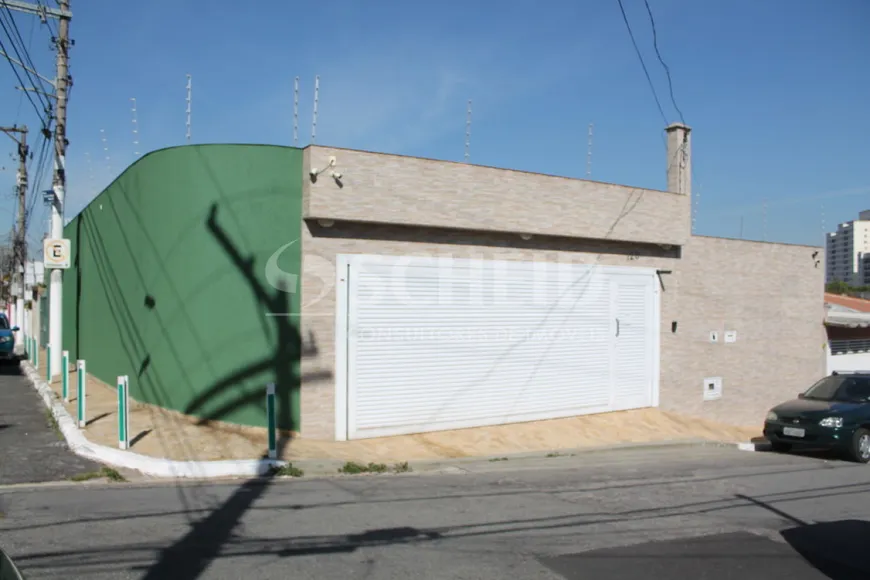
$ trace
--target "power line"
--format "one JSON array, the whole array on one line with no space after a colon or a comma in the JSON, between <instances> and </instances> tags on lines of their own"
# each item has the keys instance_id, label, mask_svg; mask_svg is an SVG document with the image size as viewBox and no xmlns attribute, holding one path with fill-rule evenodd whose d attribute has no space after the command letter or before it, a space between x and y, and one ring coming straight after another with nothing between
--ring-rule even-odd
<instances>
[{"instance_id":1,"label":"power line","mask_svg":"<svg viewBox=\"0 0 870 580\"><path fill-rule=\"evenodd\" d=\"M4 14L8 20L8 24L15 33L15 38L10 37L14 46L16 38L19 47L22 49L23 55L25 58L24 62L33 70L35 71L36 67L29 53L29 50L25 43L22 35L15 19L14 15L8 5L4 4L5 9Z\"/></svg>"},{"instance_id":2,"label":"power line","mask_svg":"<svg viewBox=\"0 0 870 580\"><path fill-rule=\"evenodd\" d=\"M686 123L685 118L675 98L673 82L670 69L664 60L658 47L657 34L655 19L648 0L643 0L649 19L651 27L653 41L653 45L657 58L664 70L667 80L671 102L680 119L680 121L685 127ZM697 192L693 201L692 216L692 231L694 234L700 200L701 190L700 180L698 180ZM686 133L678 155L675 155L668 168L669 172L673 163L679 160L684 160L687 135ZM694 174L698 171L697 162L693 169ZM696 176L692 175L693 181Z\"/></svg>"},{"instance_id":3,"label":"power line","mask_svg":"<svg viewBox=\"0 0 870 580\"><path fill-rule=\"evenodd\" d=\"M2 23L4 31L9 39L15 53L19 57L22 66L27 73L27 67L35 71L35 66L18 28L17 23L11 10L5 3L3 6L4 10L0 14L0 23ZM10 33L10 28L15 34ZM28 73L28 78L32 79Z\"/></svg>"},{"instance_id":4,"label":"power line","mask_svg":"<svg viewBox=\"0 0 870 580\"><path fill-rule=\"evenodd\" d=\"M657 106L657 107L666 126L668 121L656 91L647 67L638 46L623 6L622 0L617 0L624 22L638 58L642 67Z\"/></svg>"},{"instance_id":5,"label":"power line","mask_svg":"<svg viewBox=\"0 0 870 580\"><path fill-rule=\"evenodd\" d=\"M51 140L43 134L37 163L37 167L34 178L31 182L31 187L26 214L27 224L32 223L31 217L37 201L42 198L41 189L50 157L48 154L50 150Z\"/></svg>"},{"instance_id":6,"label":"power line","mask_svg":"<svg viewBox=\"0 0 870 580\"><path fill-rule=\"evenodd\" d=\"M45 107L46 111L51 111L51 102L46 94L51 94L46 89L45 83L36 72L36 67L25 44L12 12L8 5L4 4L5 11L0 12L0 24L12 44L13 49L21 64L33 88L37 89L37 94L41 104ZM22 90L26 92L28 88L22 83ZM10 27L14 33L14 37L9 31Z\"/></svg>"},{"instance_id":7,"label":"power line","mask_svg":"<svg viewBox=\"0 0 870 580\"><path fill-rule=\"evenodd\" d=\"M35 20L31 18L31 23L30 30L28 38L27 50L29 51L32 46L33 36L35 28ZM21 113L21 109L26 91L22 91L19 96L19 100L16 113L16 124L20 118Z\"/></svg>"},{"instance_id":8,"label":"power line","mask_svg":"<svg viewBox=\"0 0 870 580\"><path fill-rule=\"evenodd\" d=\"M40 111L40 109L34 101L29 91L24 91L26 97L33 107L43 126L47 125L46 124L44 117L47 111L45 110ZM21 84L23 88L26 83L22 79L15 65L7 55L6 59L13 71L16 77ZM0 50L2 50L4 54L8 55L5 46L0 39ZM5 29L5 25L0 18L0 25Z\"/></svg>"},{"instance_id":9,"label":"power line","mask_svg":"<svg viewBox=\"0 0 870 580\"><path fill-rule=\"evenodd\" d=\"M648 0L643 0L648 13L652 30L653 40L653 44L657 57L665 72L668 83L671 101L682 122L685 126L685 120L682 112L676 102L671 74L669 68L664 61L659 50L657 42L657 36L654 16L653 15Z\"/></svg>"}]
</instances>

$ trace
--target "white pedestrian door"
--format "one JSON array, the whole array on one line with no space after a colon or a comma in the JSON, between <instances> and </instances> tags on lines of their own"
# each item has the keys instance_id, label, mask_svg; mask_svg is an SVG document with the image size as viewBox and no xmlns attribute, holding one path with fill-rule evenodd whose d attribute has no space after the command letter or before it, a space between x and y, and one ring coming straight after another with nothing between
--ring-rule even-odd
<instances>
[{"instance_id":1,"label":"white pedestrian door","mask_svg":"<svg viewBox=\"0 0 870 580\"><path fill-rule=\"evenodd\" d=\"M611 274L611 302L614 321L613 362L612 411L649 407L653 405L653 351L650 347L653 343L655 333L653 300L655 278L650 276L623 274Z\"/></svg>"}]
</instances>

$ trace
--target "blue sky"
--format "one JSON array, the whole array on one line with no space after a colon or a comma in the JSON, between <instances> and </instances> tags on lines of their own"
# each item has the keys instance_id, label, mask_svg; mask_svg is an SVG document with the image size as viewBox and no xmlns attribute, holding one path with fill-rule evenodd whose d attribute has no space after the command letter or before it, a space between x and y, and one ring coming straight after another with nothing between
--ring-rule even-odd
<instances>
[{"instance_id":1,"label":"blue sky","mask_svg":"<svg viewBox=\"0 0 870 580\"><path fill-rule=\"evenodd\" d=\"M186 74L193 75L192 142L293 143L293 78L300 77L299 145L310 142L314 76L321 76L317 143L453 160L463 159L467 100L473 99L471 162L575 177L585 176L588 124L594 123L592 179L660 189L665 188L664 126L623 23L616 0L421 2L335 0L331 2L150 0L136 3L107 0L73 0L71 68L75 84L70 100L68 166L70 215L78 211L134 158L130 97L136 97L141 153L185 142ZM693 132L694 188L698 198L696 234L737 237L764 238L764 207L767 203L766 238L772 241L821 244L823 227L855 218L859 210L870 209L870 34L870 3L866 0L704 0L649 0L656 19L659 47L673 77L676 100ZM650 23L642 0L622 0L669 122L677 120L662 66L654 55ZM0 123L38 124L8 65L0 62ZM15 17L41 73L54 77L48 29L25 15ZM0 156L0 231L12 222L13 143L8 139ZM31 232L40 239L46 214L39 209ZM105 130L108 162L99 130Z\"/></svg>"}]
</instances>

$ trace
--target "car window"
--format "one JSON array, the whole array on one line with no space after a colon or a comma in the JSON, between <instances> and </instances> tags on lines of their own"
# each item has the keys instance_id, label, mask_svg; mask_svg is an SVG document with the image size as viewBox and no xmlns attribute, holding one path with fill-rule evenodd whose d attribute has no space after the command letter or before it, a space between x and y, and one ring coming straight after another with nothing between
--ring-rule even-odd
<instances>
[{"instance_id":1,"label":"car window","mask_svg":"<svg viewBox=\"0 0 870 580\"><path fill-rule=\"evenodd\" d=\"M0 329L9 329L10 327L8 319L4 316L0 316Z\"/></svg>"},{"instance_id":2,"label":"car window","mask_svg":"<svg viewBox=\"0 0 870 580\"><path fill-rule=\"evenodd\" d=\"M844 381L844 377L838 376L829 376L821 379L805 393L804 398L827 401L833 401Z\"/></svg>"},{"instance_id":3,"label":"car window","mask_svg":"<svg viewBox=\"0 0 870 580\"><path fill-rule=\"evenodd\" d=\"M845 400L852 401L865 402L870 401L870 378L862 377L854 377L844 381L838 394L838 398Z\"/></svg>"}]
</instances>

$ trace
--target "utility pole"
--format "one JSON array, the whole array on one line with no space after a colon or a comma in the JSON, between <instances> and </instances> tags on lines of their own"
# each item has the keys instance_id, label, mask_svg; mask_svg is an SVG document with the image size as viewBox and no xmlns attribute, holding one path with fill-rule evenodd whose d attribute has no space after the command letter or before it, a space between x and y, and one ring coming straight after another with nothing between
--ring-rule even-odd
<instances>
[{"instance_id":1,"label":"utility pole","mask_svg":"<svg viewBox=\"0 0 870 580\"><path fill-rule=\"evenodd\" d=\"M13 244L13 271L12 284L18 284L18 296L15 302L15 318L12 324L22 327L24 319L22 315L25 293L25 264L27 256L26 245L26 201L28 182L27 166L26 162L29 154L29 149L27 143L27 136L28 130L26 126L14 127L0 127L0 130L16 141L18 147L19 165L17 177L17 190L18 204L17 227L15 238Z\"/></svg>"},{"instance_id":2,"label":"utility pole","mask_svg":"<svg viewBox=\"0 0 870 580\"><path fill-rule=\"evenodd\" d=\"M26 162L29 154L29 149L27 143L27 129L25 125L22 129L19 145L18 202L17 229L15 242L14 257L15 270L17 274L20 265L20 275L16 276L19 286L19 292L20 300L16 300L16 324L23 329L24 318L22 314L25 300L25 268L27 256L27 248L26 233L27 229L26 218L26 202L28 182L27 166Z\"/></svg>"},{"instance_id":3,"label":"utility pole","mask_svg":"<svg viewBox=\"0 0 870 580\"><path fill-rule=\"evenodd\" d=\"M34 4L18 0L0 0L0 6L37 16L44 22L50 17L59 20L58 38L53 39L57 52L55 88L56 112L54 141L55 151L51 222L51 237L57 239L63 238L65 187L66 189L65 158L67 144L66 126L68 88L70 82L68 61L71 42L69 35L69 26L72 15L70 11L70 0L57 0L58 8L51 8L41 3ZM56 347L52 349L51 366L53 374L58 374L61 364L62 338L62 271L58 269L51 269L50 282L49 326L49 341ZM27 86L22 89L30 90Z\"/></svg>"},{"instance_id":4,"label":"utility pole","mask_svg":"<svg viewBox=\"0 0 870 580\"><path fill-rule=\"evenodd\" d=\"M55 149L54 199L51 215L51 238L56 239L63 239L65 194L66 186L65 162L67 143L66 135L68 87L69 81L69 51L71 43L69 35L70 15L70 0L59 0L60 11L67 15L59 17L58 37L55 42L57 53L56 94ZM61 366L62 339L63 271L51 268L50 281L49 325L49 339L51 346L51 363L52 375L59 373Z\"/></svg>"}]
</instances>

